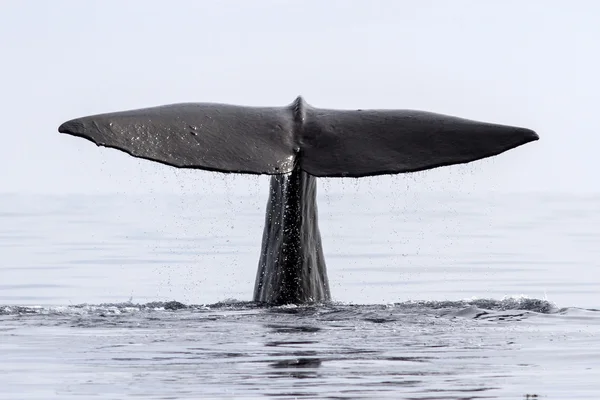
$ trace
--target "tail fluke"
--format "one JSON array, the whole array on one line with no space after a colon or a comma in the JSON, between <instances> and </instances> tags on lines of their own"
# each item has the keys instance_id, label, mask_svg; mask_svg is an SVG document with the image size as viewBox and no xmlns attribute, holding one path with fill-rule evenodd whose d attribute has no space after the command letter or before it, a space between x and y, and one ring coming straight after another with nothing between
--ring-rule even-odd
<instances>
[{"instance_id":1,"label":"tail fluke","mask_svg":"<svg viewBox=\"0 0 600 400\"><path fill-rule=\"evenodd\" d=\"M91 116L69 121L59 127L60 132L86 138L99 145L118 149L135 156L182 168L196 168L224 172L263 174L289 173L297 166L311 175L323 177L357 177L418 171L448 165L464 163L498 154L539 138L529 129L479 122L427 112L406 110L364 110L350 111L317 109L306 105L300 97L288 107L270 108L248 107L206 103L187 103Z\"/></svg>"},{"instance_id":2,"label":"tail fluke","mask_svg":"<svg viewBox=\"0 0 600 400\"><path fill-rule=\"evenodd\" d=\"M133 156L150 160L181 168L193 168L225 172L261 174L275 174L291 172L294 167L293 138L292 123L285 108L259 108L207 103L185 103L149 108L96 115L76 119L66 122L59 127L59 132L85 138L101 146L119 149Z\"/></svg>"},{"instance_id":3,"label":"tail fluke","mask_svg":"<svg viewBox=\"0 0 600 400\"><path fill-rule=\"evenodd\" d=\"M419 171L447 165L465 163L499 154L505 151L538 139L537 134L529 129L479 122L428 112L408 110L382 110L344 111L314 109L306 113L305 127L300 165L303 170L314 176L346 176L357 177Z\"/></svg>"}]
</instances>

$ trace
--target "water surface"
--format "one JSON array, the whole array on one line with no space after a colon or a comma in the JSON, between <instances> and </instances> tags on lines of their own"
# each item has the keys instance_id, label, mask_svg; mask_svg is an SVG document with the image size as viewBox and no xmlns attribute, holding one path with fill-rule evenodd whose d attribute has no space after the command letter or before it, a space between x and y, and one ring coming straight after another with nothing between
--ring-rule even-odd
<instances>
[{"instance_id":1,"label":"water surface","mask_svg":"<svg viewBox=\"0 0 600 400\"><path fill-rule=\"evenodd\" d=\"M598 293L600 254L600 196L405 193L392 197L370 193L330 194L320 191L320 222L334 303L317 306L262 308L250 303L258 259L266 195L250 195L146 196L45 196L1 195L0 205L0 399L101 398L378 398L445 399L513 398L597 399L600 394L600 304Z\"/></svg>"}]
</instances>

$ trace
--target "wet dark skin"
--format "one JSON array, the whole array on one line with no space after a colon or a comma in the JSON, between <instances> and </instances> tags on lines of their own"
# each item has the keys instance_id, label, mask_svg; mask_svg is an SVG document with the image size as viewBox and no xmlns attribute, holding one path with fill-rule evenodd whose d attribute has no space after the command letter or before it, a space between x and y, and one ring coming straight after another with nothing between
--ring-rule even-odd
<instances>
[{"instance_id":1,"label":"wet dark skin","mask_svg":"<svg viewBox=\"0 0 600 400\"><path fill-rule=\"evenodd\" d=\"M180 168L192 168L229 173L272 174L261 252L254 293L254 301L273 305L321 302L331 299L317 219L316 190L316 177L358 177L412 172L472 161L496 155L540 138L530 129L480 122L428 112L409 110L336 110L311 107L299 96L291 105L283 107L250 107L211 103L186 103L83 117L66 122L59 127L59 132L85 138L101 146L114 148L132 155Z\"/></svg>"}]
</instances>

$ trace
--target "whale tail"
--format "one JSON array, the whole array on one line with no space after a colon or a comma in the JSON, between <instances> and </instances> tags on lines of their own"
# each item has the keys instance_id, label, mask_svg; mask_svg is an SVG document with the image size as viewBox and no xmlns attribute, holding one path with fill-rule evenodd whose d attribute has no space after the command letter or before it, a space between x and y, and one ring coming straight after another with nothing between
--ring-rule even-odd
<instances>
[{"instance_id":1,"label":"whale tail","mask_svg":"<svg viewBox=\"0 0 600 400\"><path fill-rule=\"evenodd\" d=\"M68 121L59 127L59 131L88 139L100 146L116 148L134 156L182 168L195 168L216 171L272 175L261 254L255 285L254 301L272 304L322 302L331 299L317 219L316 192L316 176L327 177L345 176L356 177L417 171L441 166L468 162L498 154L539 138L534 132L528 129L478 122L428 112L405 110L366 110L344 111L319 109L308 106L300 97L291 106L276 108L247 107L205 103L172 105L91 116Z\"/></svg>"},{"instance_id":2,"label":"whale tail","mask_svg":"<svg viewBox=\"0 0 600 400\"><path fill-rule=\"evenodd\" d=\"M192 168L231 173L268 174L272 175L292 172L296 168L318 177L358 177L419 171L447 165L465 163L499 154L507 150L538 139L537 134L529 129L480 122L428 112L409 110L330 110L311 107L300 96L288 107L249 107L210 103L185 103L84 117L66 122L59 127L59 132L85 138L101 146L116 148L134 156L181 168Z\"/></svg>"}]
</instances>

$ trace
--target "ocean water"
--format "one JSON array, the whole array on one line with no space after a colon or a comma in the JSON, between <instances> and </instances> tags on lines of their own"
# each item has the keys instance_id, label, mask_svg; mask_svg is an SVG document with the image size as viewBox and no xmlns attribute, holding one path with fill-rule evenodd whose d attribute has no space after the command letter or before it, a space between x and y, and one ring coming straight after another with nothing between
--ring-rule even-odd
<instances>
[{"instance_id":1,"label":"ocean water","mask_svg":"<svg viewBox=\"0 0 600 400\"><path fill-rule=\"evenodd\" d=\"M0 399L130 398L163 399L251 398L558 399L600 399L600 195L544 194L467 194L399 192L389 195L347 187L343 193L331 193L326 182L319 187L319 218L333 300L332 304L260 308L251 302L263 227L267 183L261 181L251 193L208 193L196 195L0 195Z\"/></svg>"}]
</instances>

